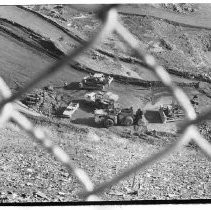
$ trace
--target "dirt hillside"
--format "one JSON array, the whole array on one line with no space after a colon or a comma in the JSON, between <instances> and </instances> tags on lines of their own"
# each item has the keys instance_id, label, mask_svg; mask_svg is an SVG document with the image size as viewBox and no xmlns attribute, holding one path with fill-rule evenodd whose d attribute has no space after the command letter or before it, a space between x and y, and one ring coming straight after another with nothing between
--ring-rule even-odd
<instances>
[{"instance_id":1,"label":"dirt hillside","mask_svg":"<svg viewBox=\"0 0 211 210\"><path fill-rule=\"evenodd\" d=\"M73 162L88 173L94 184L99 184L115 176L131 165L148 157L178 139L176 122L162 124L157 118L160 105L170 103L173 99L155 76L144 67L143 62L133 57L130 49L114 34L93 49L89 49L55 75L42 82L33 90L23 96L20 100L32 110L38 113L43 117L28 115L36 126L43 126L50 136L53 142L61 146L70 156ZM176 83L181 86L191 99L196 94L199 98L199 113L211 103L210 87L211 79L210 71L211 27L210 14L211 8L210 4L157 4L131 5L120 5L119 10L121 21L133 34L140 41L140 46L144 46L171 75ZM32 5L28 6L0 6L0 73L14 93L22 88L36 75L41 72L47 67L91 37L100 26L100 22L96 19L94 11L80 11L72 9L70 5ZM1 131L1 145L0 178L1 182L0 197L0 203L33 202L65 202L80 201L78 194L82 189L76 178L69 174L63 166L39 146L35 145L29 137L13 123L8 123ZM108 201L147 200L162 200L207 199L211 198L210 172L211 164L195 145L191 144L150 167L131 176L100 194L101 199ZM78 88L77 84L91 72L102 72L115 78L107 90L119 95L119 103L121 107L126 108L133 107L135 112L138 108L150 111L155 114L148 116L153 120L137 128L133 126L115 126L108 129L94 122L94 107L86 104L83 96L90 91ZM57 118L55 114L64 110L70 102L79 103L79 108L70 119ZM208 122L199 126L201 132L210 141L210 127ZM36 96L38 101L30 106L27 102L27 97Z\"/></svg>"}]
</instances>

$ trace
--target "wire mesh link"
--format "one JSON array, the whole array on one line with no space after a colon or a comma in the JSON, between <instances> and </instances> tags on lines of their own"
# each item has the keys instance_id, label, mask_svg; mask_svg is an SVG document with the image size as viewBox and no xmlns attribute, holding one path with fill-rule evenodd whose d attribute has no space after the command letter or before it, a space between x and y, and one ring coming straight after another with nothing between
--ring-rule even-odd
<instances>
[{"instance_id":1,"label":"wire mesh link","mask_svg":"<svg viewBox=\"0 0 211 210\"><path fill-rule=\"evenodd\" d=\"M81 169L74 167L68 155L58 146L53 144L53 143L48 137L45 131L44 131L40 128L34 128L34 126L25 116L20 113L13 107L12 103L8 103L2 108L2 112L0 116L0 125L5 125L5 123L11 119L14 121L25 131L39 144L42 146L59 161L66 167L69 172L69 173L73 173L84 187L86 191L92 191L94 187L90 179L86 173ZM0 77L0 87L4 87L0 90L1 95L8 96L10 95L8 89L9 91L8 87L4 81ZM96 197L94 198L100 200L98 199L100 198Z\"/></svg>"},{"instance_id":2,"label":"wire mesh link","mask_svg":"<svg viewBox=\"0 0 211 210\"><path fill-rule=\"evenodd\" d=\"M172 80L168 72L163 67L158 65L155 60L154 57L146 53L145 50L140 48L139 42L123 25L118 18L118 13L116 9L116 5L107 5L99 9L97 16L102 20L102 28L94 38L83 44L72 52L46 69L22 89L17 93L12 95L10 90L2 78L0 78L0 94L2 98L0 105L0 126L4 126L6 122L12 119L37 142L65 166L69 173L73 173L77 178L84 188L84 191L79 195L88 201L93 200L100 200L97 194L108 188L134 173L147 167L170 154L174 151L189 143L193 139L207 157L211 160L211 146L206 139L203 138L194 124L195 124L203 120L209 119L209 115L211 114L211 108L207 111L197 116L193 107L190 102L189 98L187 96ZM85 50L95 45L101 41L107 36L113 32L117 33L133 51L134 56L143 61L148 69L153 72L158 77L181 106L185 112L186 118L180 129L180 139L170 145L163 150L140 162L132 166L110 180L95 187L85 171L73 166L69 156L58 146L51 141L45 131L40 128L35 128L31 122L22 114L15 109L13 102L40 82L60 70L60 68L79 56Z\"/></svg>"},{"instance_id":3,"label":"wire mesh link","mask_svg":"<svg viewBox=\"0 0 211 210\"><path fill-rule=\"evenodd\" d=\"M62 59L51 66L42 73L40 74L33 80L18 92L12 96L10 90L2 78L0 78L0 93L2 96L2 100L0 104L1 110L0 121L0 125L5 125L6 122L12 119L24 130L38 143L43 146L43 147L66 167L70 174L72 171L84 187L86 191L92 191L94 187L91 181L86 172L81 169L74 167L70 160L69 156L59 147L53 144L53 143L42 129L38 128L34 128L33 124L24 116L16 110L14 108L11 102L17 99L36 85L40 82L54 73L60 69L63 66L78 56L83 51L88 48L97 43L113 31L115 24L114 20L117 16L117 11L112 9L111 5L103 14L99 12L99 14L104 22L103 26L99 33L91 40L89 42L85 43L81 46ZM91 196L86 200L101 200L96 196Z\"/></svg>"},{"instance_id":4,"label":"wire mesh link","mask_svg":"<svg viewBox=\"0 0 211 210\"><path fill-rule=\"evenodd\" d=\"M69 55L65 56L60 60L59 60L52 65L40 72L43 72L39 74L34 78L34 79L27 84L20 90L15 94L5 99L0 102L0 109L7 103L14 101L14 100L19 98L24 94L29 91L38 84L42 81L51 76L57 72L65 65L69 63L75 59L84 51L95 45L101 40L105 38L108 34L112 33L116 24L115 20L117 19L117 11L112 8L116 6L114 5L113 7L111 6L107 8L109 9L104 11L100 10L97 16L101 17L102 22L103 20L103 25L101 29L92 39L87 42L85 42L80 46L74 50Z\"/></svg>"},{"instance_id":5,"label":"wire mesh link","mask_svg":"<svg viewBox=\"0 0 211 210\"><path fill-rule=\"evenodd\" d=\"M82 170L74 167L68 155L58 146L53 144L53 143L48 137L46 133L42 129L38 128L34 128L33 124L24 116L18 112L16 111L12 114L12 119L23 129L30 135L34 138L36 142L45 148L49 153L54 155L54 157L64 165L71 174L73 172L78 179L85 188L87 192L93 190L93 185L87 174Z\"/></svg>"}]
</instances>

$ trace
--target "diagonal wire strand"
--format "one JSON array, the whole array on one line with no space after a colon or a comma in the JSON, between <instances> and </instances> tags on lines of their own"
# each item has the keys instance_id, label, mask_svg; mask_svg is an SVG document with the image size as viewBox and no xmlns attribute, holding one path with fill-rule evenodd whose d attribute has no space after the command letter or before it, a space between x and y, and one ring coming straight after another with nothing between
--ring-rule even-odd
<instances>
[{"instance_id":1,"label":"diagonal wire strand","mask_svg":"<svg viewBox=\"0 0 211 210\"><path fill-rule=\"evenodd\" d=\"M7 103L11 102L19 98L25 93L29 91L38 84L42 81L51 76L61 69L61 67L62 67L78 57L82 52L96 44L110 33L112 32L116 23L117 15L117 11L112 8L117 6L115 5L113 6L108 7L109 11L105 10L103 13L99 13L98 16L102 17L102 21L104 17L104 23L101 30L90 40L86 42L85 42L80 46L74 50L70 54L65 56L61 59L56 62L52 65L40 72L43 72L39 74L34 78L34 79L27 84L20 90L16 93L14 94L10 97L0 102L0 109Z\"/></svg>"},{"instance_id":2,"label":"diagonal wire strand","mask_svg":"<svg viewBox=\"0 0 211 210\"><path fill-rule=\"evenodd\" d=\"M194 131L195 133L195 128L194 126L190 126L181 137L180 140L171 144L163 150L146 159L146 160L141 161L138 163L134 165L112 179L96 187L93 191L89 192L81 193L80 196L85 198L90 195L99 193L108 188L116 184L123 179L140 170L142 170L151 165L157 161L161 159L162 159L181 147L188 144L190 140L190 135L191 137Z\"/></svg>"},{"instance_id":3,"label":"diagonal wire strand","mask_svg":"<svg viewBox=\"0 0 211 210\"><path fill-rule=\"evenodd\" d=\"M118 5L105 5L98 10L97 15L100 20L102 20L102 27L99 33L96 34L93 39L89 40L69 54L46 69L42 73L38 75L20 91L13 95L12 95L10 90L2 78L0 78L0 94L3 98L0 104L0 126L2 126L11 119L14 121L34 139L38 143L61 162L67 169L69 173L73 172L80 182L84 187L84 191L80 195L85 199L89 201L92 200L100 200L96 195L111 186L116 184L123 179L138 171L143 169L169 155L176 150L187 144L192 140L197 144L210 161L211 159L211 144L202 136L194 125L203 120L211 118L211 108L203 113L197 116L196 113L187 96L172 80L169 74L163 67L158 65L153 56L149 55L142 47L139 42L132 33L131 33L122 25L118 19L118 14L115 8ZM183 123L180 129L180 139L157 153L146 159L135 164L109 181L105 182L98 186L94 187L94 185L84 170L74 167L68 155L59 147L53 143L42 129L38 128L34 128L33 124L24 116L17 111L13 105L13 101L17 99L40 82L61 69L61 67L72 61L72 60L76 58L85 50L95 45L104 39L108 35L113 32L116 32L133 51L135 57L144 62L147 68L151 71L158 77L181 106L185 113L187 119Z\"/></svg>"},{"instance_id":4,"label":"diagonal wire strand","mask_svg":"<svg viewBox=\"0 0 211 210\"><path fill-rule=\"evenodd\" d=\"M64 166L68 169L69 173L74 172L74 173L81 183L85 188L85 191L89 191L93 190L93 184L86 173L82 169L74 168L72 164L68 155L59 147L53 144L52 142L42 130L38 128L34 128L33 124L25 117L13 108L11 102L13 101L31 88L35 86L40 80L44 79L60 69L58 68L62 66L66 63L71 59L76 58L84 50L95 44L100 40L104 38L113 31L113 28L115 24L114 21L117 16L116 10L109 9L108 11L105 11L104 22L103 26L99 33L91 40L75 50L74 52L65 57L54 65L49 67L45 72L39 75L31 82L27 85L20 91L18 93L11 96L11 92L2 78L0 78L0 90L3 100L1 104L2 108L1 109L2 113L0 117L1 122L5 122L12 118L18 125L35 139L37 143L41 144L47 151L55 156L57 160L61 161ZM99 200L99 198L95 196L96 197L87 198L87 200ZM12 107L11 112L8 108Z\"/></svg>"},{"instance_id":5,"label":"diagonal wire strand","mask_svg":"<svg viewBox=\"0 0 211 210\"><path fill-rule=\"evenodd\" d=\"M139 42L135 38L122 24L118 23L115 29L116 32L128 45L130 47L134 50L134 55L140 59L144 61L149 70L153 71L157 77L161 80L176 99L186 113L186 117L190 120L196 119L196 112L191 104L189 99L183 91L173 83L167 71L162 67L158 65L155 60L152 56L147 54L145 51L140 49ZM184 132L183 136L179 139L177 143L174 143L162 151L154 155L141 163L135 165L129 169L119 175L97 187L91 192L85 193L80 194L85 197L93 193L94 194L98 193L118 182L124 178L139 170L143 169L156 161L166 156L176 149L178 149L185 139L188 143L192 138L197 139L197 135L201 140L199 145L206 154L211 158L211 152L205 148L208 143L198 132L196 126L190 126L185 128L184 127ZM194 140L198 142L199 140Z\"/></svg>"}]
</instances>

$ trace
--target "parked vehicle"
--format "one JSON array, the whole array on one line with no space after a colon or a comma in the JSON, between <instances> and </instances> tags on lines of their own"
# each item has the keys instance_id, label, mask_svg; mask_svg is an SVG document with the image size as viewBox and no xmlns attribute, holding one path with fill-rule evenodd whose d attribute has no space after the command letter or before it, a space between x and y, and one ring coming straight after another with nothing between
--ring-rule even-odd
<instances>
[{"instance_id":1,"label":"parked vehicle","mask_svg":"<svg viewBox=\"0 0 211 210\"><path fill-rule=\"evenodd\" d=\"M110 85L113 80L113 78L109 76L105 76L104 74L98 73L94 73L96 74L91 74L88 76L84 77L82 81L79 83L79 87L85 89L101 90L105 89L105 85L110 86Z\"/></svg>"},{"instance_id":2,"label":"parked vehicle","mask_svg":"<svg viewBox=\"0 0 211 210\"><path fill-rule=\"evenodd\" d=\"M180 105L179 105L175 102L172 101L172 103L167 105L164 105L160 106L159 112L161 117L162 122L164 123L168 122L172 122L184 119L184 113ZM198 104L199 104L198 100L198 96L196 95L194 95L192 99L190 101L194 108L196 112L197 114L198 112Z\"/></svg>"},{"instance_id":3,"label":"parked vehicle","mask_svg":"<svg viewBox=\"0 0 211 210\"><path fill-rule=\"evenodd\" d=\"M171 104L169 105L164 105L160 106L159 112L161 117L162 123L172 122L184 119L184 113L180 106L175 104Z\"/></svg>"},{"instance_id":4,"label":"parked vehicle","mask_svg":"<svg viewBox=\"0 0 211 210\"><path fill-rule=\"evenodd\" d=\"M112 108L113 104L117 102L119 98L119 96L111 92L101 91L97 91L99 92L93 92L85 94L84 99L85 97L85 101L89 103L93 106L100 109L101 108L103 109L108 108Z\"/></svg>"},{"instance_id":5,"label":"parked vehicle","mask_svg":"<svg viewBox=\"0 0 211 210\"><path fill-rule=\"evenodd\" d=\"M139 108L135 114L134 113L132 106L131 108L127 108L121 109L122 108L106 109L101 109L95 110L95 122L99 124L103 124L106 128L116 125L121 125L128 126L135 125L139 125L143 124L143 113Z\"/></svg>"},{"instance_id":6,"label":"parked vehicle","mask_svg":"<svg viewBox=\"0 0 211 210\"><path fill-rule=\"evenodd\" d=\"M64 117L71 118L73 114L79 107L79 103L75 103L71 102L64 111L61 117Z\"/></svg>"}]
</instances>

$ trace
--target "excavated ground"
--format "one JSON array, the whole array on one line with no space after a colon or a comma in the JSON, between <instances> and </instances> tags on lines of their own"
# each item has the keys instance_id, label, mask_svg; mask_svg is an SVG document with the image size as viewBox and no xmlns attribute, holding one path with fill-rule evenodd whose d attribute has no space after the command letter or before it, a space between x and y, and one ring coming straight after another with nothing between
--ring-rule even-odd
<instances>
[{"instance_id":1,"label":"excavated ground","mask_svg":"<svg viewBox=\"0 0 211 210\"><path fill-rule=\"evenodd\" d=\"M50 117L46 118L38 118L30 117L36 126L44 126L53 141L61 146L70 156L73 162L88 173L94 183L98 184L114 176L133 163L143 160L177 139L175 123L164 124L158 123L148 123L146 127L140 127L137 131L132 127L124 127L118 126L108 129L102 128L95 124L93 118L93 109L85 104L83 98L87 91L76 88L76 84L89 72L98 71L113 74L114 80L109 90L120 96L120 103L123 107L146 108L153 108L150 101L152 97L159 102L154 104L154 109L160 103L169 103L172 99L153 75L147 71L145 67L137 67L142 62L132 57L129 49L114 35L107 39L93 50L86 51L73 63L66 66L58 73L40 84L29 94L36 94L43 97L42 107L39 103L30 107ZM92 11L86 12L77 11L66 5L37 5L39 6L15 7L0 7L0 57L1 75L12 89L13 93L21 88L37 74L68 52L93 35L93 31L99 26L99 22L94 18ZM184 88L185 92L191 97L197 93L200 99L200 111L210 104L210 78L209 73L210 63L208 58L210 45L210 38L209 21L204 25L199 21L194 21L193 14L201 15L200 20L205 20L209 15L202 5L190 13L180 14L160 5L145 5L139 10L130 5L126 5L119 9L123 23L140 41L140 45L145 46L172 75L175 81ZM31 143L32 139L12 123L1 129L1 152L0 175L1 185L0 202L33 202L76 201L80 200L77 195L81 188L76 179L71 175L55 160L38 146ZM129 200L180 199L206 199L211 197L210 174L210 162L197 149L196 145L190 145L174 153L168 158L126 179L102 193L101 197L106 200ZM53 117L54 112L64 108L71 101L78 102L80 106L71 119L61 119ZM208 124L202 124L199 129L210 141L210 130ZM50 85L54 87L52 92L42 88ZM66 81L68 86L64 87Z\"/></svg>"},{"instance_id":2,"label":"excavated ground","mask_svg":"<svg viewBox=\"0 0 211 210\"><path fill-rule=\"evenodd\" d=\"M196 4L197 10L191 13L184 14L180 14L170 11L161 7L157 8L153 5L125 5L119 8L121 15L122 21L125 25L140 41L140 47L145 47L149 49L151 53L157 57L160 63L166 67L168 71L179 76L191 78L195 78L206 81L210 81L209 74L209 70L210 66L209 61L209 56L207 59L207 54L209 55L210 37L210 30L211 26L209 10L211 5L207 4ZM100 23L94 18L92 13L73 13L68 6L64 6L61 8L44 5L46 6L35 7L31 6L29 8L42 14L46 18L56 21L60 25L71 31L72 34L75 34L82 39L86 40L93 35L94 31ZM117 36L112 36L104 41L97 49L104 51L113 53L118 59L130 55L131 51L120 41ZM145 71L141 70L135 65L130 65L129 69L130 69L136 72L145 79L152 80L151 75ZM121 71L128 67L127 65L120 63L122 67ZM70 16L71 11L74 15ZM59 18L64 16L64 19Z\"/></svg>"}]
</instances>

